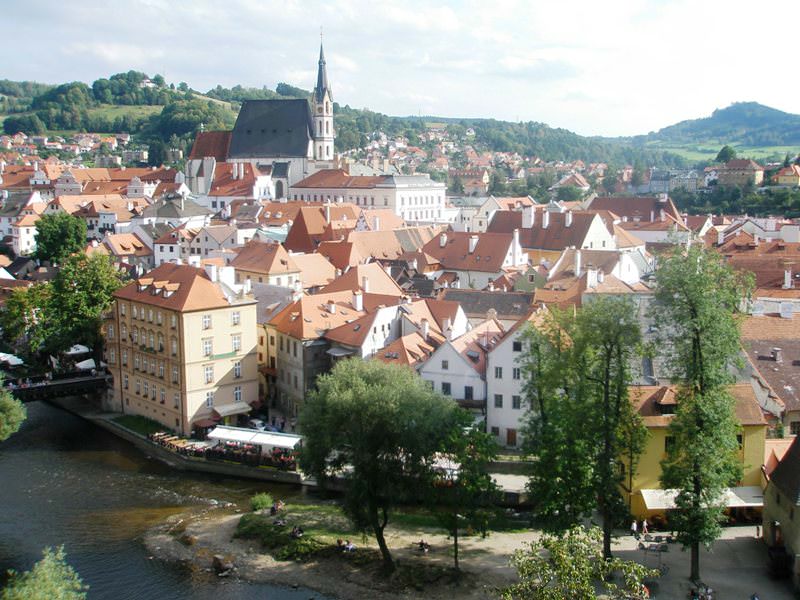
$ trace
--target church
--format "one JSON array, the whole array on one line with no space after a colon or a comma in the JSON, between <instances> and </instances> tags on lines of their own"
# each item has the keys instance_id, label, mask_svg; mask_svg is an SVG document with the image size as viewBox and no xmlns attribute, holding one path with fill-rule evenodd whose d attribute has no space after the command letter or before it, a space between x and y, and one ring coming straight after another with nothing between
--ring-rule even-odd
<instances>
[{"instance_id":1,"label":"church","mask_svg":"<svg viewBox=\"0 0 800 600\"><path fill-rule=\"evenodd\" d=\"M211 131L198 133L186 164L187 183L195 194L208 193L218 163L250 163L260 172L271 176L275 198L286 198L290 186L323 169L335 168L333 98L328 79L323 47L320 43L317 80L310 104L306 99L247 100L243 103L232 131Z\"/></svg>"}]
</instances>

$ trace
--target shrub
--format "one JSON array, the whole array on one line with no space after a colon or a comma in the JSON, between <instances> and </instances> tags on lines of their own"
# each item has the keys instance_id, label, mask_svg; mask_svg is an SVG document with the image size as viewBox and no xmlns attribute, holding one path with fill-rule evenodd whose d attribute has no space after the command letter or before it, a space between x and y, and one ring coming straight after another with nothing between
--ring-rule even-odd
<instances>
[{"instance_id":1,"label":"shrub","mask_svg":"<svg viewBox=\"0 0 800 600\"><path fill-rule=\"evenodd\" d=\"M310 559L326 547L325 544L313 537L306 535L297 539L292 539L285 545L276 550L273 555L277 560L285 560L302 561Z\"/></svg>"},{"instance_id":2,"label":"shrub","mask_svg":"<svg viewBox=\"0 0 800 600\"><path fill-rule=\"evenodd\" d=\"M254 512L270 508L273 504L273 500L272 496L268 493L260 493L255 495L250 499L251 509Z\"/></svg>"}]
</instances>

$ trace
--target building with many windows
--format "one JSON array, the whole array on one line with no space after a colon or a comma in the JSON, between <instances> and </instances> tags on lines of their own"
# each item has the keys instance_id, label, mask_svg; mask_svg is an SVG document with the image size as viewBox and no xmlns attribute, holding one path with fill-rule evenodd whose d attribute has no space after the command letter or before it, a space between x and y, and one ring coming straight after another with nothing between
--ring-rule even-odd
<instances>
[{"instance_id":1,"label":"building with many windows","mask_svg":"<svg viewBox=\"0 0 800 600\"><path fill-rule=\"evenodd\" d=\"M215 265L202 269L187 265L165 263L117 291L111 320L106 327L106 359L115 379L111 407L115 411L147 417L184 435L220 422L230 423L240 415L248 413L258 398L256 302L245 286L240 290L220 280Z\"/></svg>"}]
</instances>

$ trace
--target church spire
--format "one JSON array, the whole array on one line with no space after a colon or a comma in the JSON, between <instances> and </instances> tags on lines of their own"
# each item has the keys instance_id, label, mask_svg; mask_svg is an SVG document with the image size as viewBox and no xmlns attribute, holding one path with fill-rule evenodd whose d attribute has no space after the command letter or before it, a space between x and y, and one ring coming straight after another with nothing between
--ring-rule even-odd
<instances>
[{"instance_id":1,"label":"church spire","mask_svg":"<svg viewBox=\"0 0 800 600\"><path fill-rule=\"evenodd\" d=\"M326 91L327 91L329 97L332 101L332 94L328 84L325 56L322 43L320 45L320 51L318 71L317 84L314 91L316 102L322 102Z\"/></svg>"}]
</instances>

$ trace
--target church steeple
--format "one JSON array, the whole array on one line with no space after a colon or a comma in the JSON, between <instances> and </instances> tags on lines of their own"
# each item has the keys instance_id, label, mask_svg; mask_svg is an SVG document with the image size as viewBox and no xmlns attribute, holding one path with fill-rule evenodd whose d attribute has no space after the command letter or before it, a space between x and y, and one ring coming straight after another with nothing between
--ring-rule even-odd
<instances>
[{"instance_id":1,"label":"church steeple","mask_svg":"<svg viewBox=\"0 0 800 600\"><path fill-rule=\"evenodd\" d=\"M322 42L320 45L320 51L318 67L317 85L314 92L316 102L322 102L326 91L328 92L328 96L332 101L332 94L328 82L325 57Z\"/></svg>"}]
</instances>

